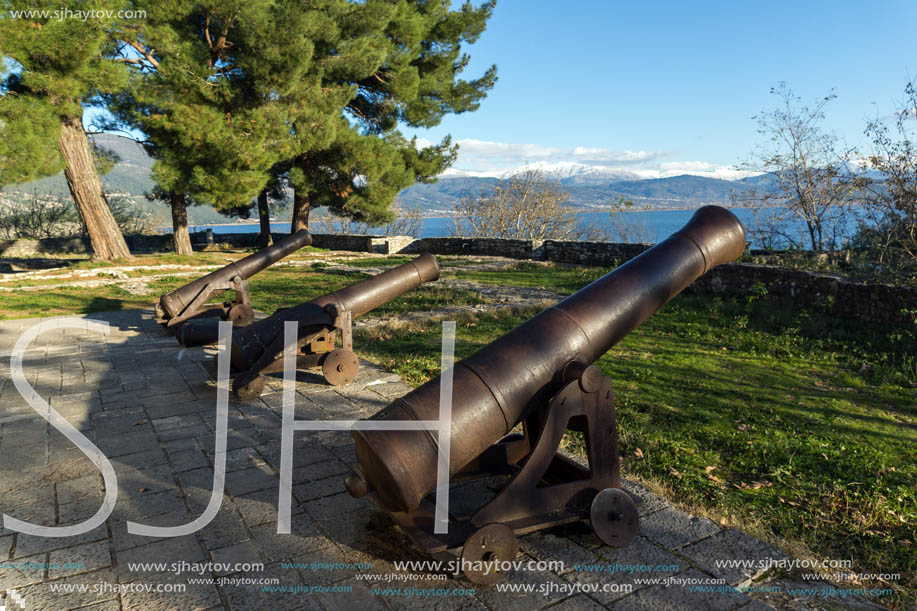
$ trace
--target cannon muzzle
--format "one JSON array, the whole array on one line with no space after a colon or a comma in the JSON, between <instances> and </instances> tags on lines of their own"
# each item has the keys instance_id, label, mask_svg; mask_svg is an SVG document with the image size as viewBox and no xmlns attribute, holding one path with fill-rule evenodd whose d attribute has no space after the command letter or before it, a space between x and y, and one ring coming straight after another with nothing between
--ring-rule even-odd
<instances>
[{"instance_id":1,"label":"cannon muzzle","mask_svg":"<svg viewBox=\"0 0 917 611\"><path fill-rule=\"evenodd\" d=\"M157 316L171 325L178 320L186 320L191 317L203 314L202 306L213 293L230 288L231 283L238 284L292 253L312 243L312 238L308 231L303 229L280 240L276 244L229 264L175 290L161 296L157 308Z\"/></svg>"},{"instance_id":2,"label":"cannon muzzle","mask_svg":"<svg viewBox=\"0 0 917 611\"><path fill-rule=\"evenodd\" d=\"M700 208L680 231L456 364L453 373L454 393L451 416L450 475L456 474L504 436L535 409L546 404L571 376L578 377L585 391L599 382L587 367L700 276L717 265L738 258L745 248L745 231L735 215L722 207L707 206ZM383 507L394 512L416 511L422 499L435 488L437 472L437 438L425 431L393 430L354 430L353 434L359 473L349 479L348 489L357 494L374 491ZM372 416L370 420L403 421L437 421L440 407L440 380L436 377Z\"/></svg>"}]
</instances>

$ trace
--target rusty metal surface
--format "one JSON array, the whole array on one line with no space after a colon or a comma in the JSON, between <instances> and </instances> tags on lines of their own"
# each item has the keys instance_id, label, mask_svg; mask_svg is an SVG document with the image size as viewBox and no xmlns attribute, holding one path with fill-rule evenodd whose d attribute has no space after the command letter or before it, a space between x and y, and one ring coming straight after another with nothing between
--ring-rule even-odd
<instances>
[{"instance_id":1,"label":"rusty metal surface","mask_svg":"<svg viewBox=\"0 0 917 611\"><path fill-rule=\"evenodd\" d=\"M335 316L348 310L352 317L357 317L393 299L425 282L436 280L439 276L439 266L432 254L424 254L416 259L345 288L322 296L297 306L280 310L264 320L233 333L232 350L232 365L235 370L242 371L250 369L283 335L284 322L297 321L301 328L312 327L322 327L335 328Z\"/></svg>"},{"instance_id":2,"label":"rusty metal surface","mask_svg":"<svg viewBox=\"0 0 917 611\"><path fill-rule=\"evenodd\" d=\"M273 245L206 275L171 292L161 296L158 306L166 318L178 317L207 286L216 283L227 282L236 277L244 280L299 249L311 244L312 238L308 231L302 230L283 238Z\"/></svg>"},{"instance_id":3,"label":"rusty metal surface","mask_svg":"<svg viewBox=\"0 0 917 611\"><path fill-rule=\"evenodd\" d=\"M285 322L293 321L297 322L297 348L302 356L310 357L319 354L324 378L332 385L345 385L355 378L360 364L352 349L352 317L359 316L421 284L439 278L439 267L433 255L425 254L410 262L386 271L353 285L291 308L280 309L263 321L233 332L231 348L231 374L234 378L233 389L239 396L250 396L259 388L263 388L263 379L259 386L253 381L264 373L276 371L283 348ZM341 333L342 349L335 350L335 335ZM297 364L302 363L304 359L297 358Z\"/></svg>"},{"instance_id":4,"label":"rusty metal surface","mask_svg":"<svg viewBox=\"0 0 917 611\"><path fill-rule=\"evenodd\" d=\"M593 500L590 511L590 517L593 530L598 538L606 544L613 547L626 547L636 538L639 528L639 514L637 506L626 491L615 488L607 488L598 493Z\"/></svg>"},{"instance_id":5,"label":"rusty metal surface","mask_svg":"<svg viewBox=\"0 0 917 611\"><path fill-rule=\"evenodd\" d=\"M386 271L353 285L315 299L311 302L320 306L334 305L340 312L349 311L353 317L358 317L424 283L437 280L440 272L439 266L434 256L427 253L409 262Z\"/></svg>"},{"instance_id":6,"label":"rusty metal surface","mask_svg":"<svg viewBox=\"0 0 917 611\"><path fill-rule=\"evenodd\" d=\"M563 371L571 362L592 363L677 294L716 265L736 259L745 249L745 233L739 220L730 211L713 205L700 208L685 226L669 238L528 321L457 364L453 372L452 441L449 471L453 476L511 430L535 408L546 405L563 384ZM391 511L415 511L426 495L435 488L437 456L435 435L424 431L353 431L359 472L382 506ZM378 412L372 420L438 420L440 380L435 378ZM593 373L585 377L586 388L595 384Z\"/></svg>"},{"instance_id":7,"label":"rusty metal surface","mask_svg":"<svg viewBox=\"0 0 917 611\"><path fill-rule=\"evenodd\" d=\"M217 343L218 339L218 321L209 316L205 321L197 317L196 318L181 325L175 331L175 335L179 344L185 347L191 347L208 345ZM218 311L217 315L222 314Z\"/></svg>"},{"instance_id":8,"label":"rusty metal surface","mask_svg":"<svg viewBox=\"0 0 917 611\"><path fill-rule=\"evenodd\" d=\"M451 513L448 533L434 533L434 516L426 503L411 511L390 513L401 530L410 537L415 546L429 554L460 546L477 529L499 523L517 535L592 518L593 526L600 538L622 545L631 541L639 526L639 520L632 519L632 510L643 504L642 499L621 490L620 465L617 444L617 428L611 379L603 374L594 375L595 367L580 363L565 369L566 383L547 405L543 405L524 419L523 435L512 433L491 446L455 476L454 482L504 475L512 475L499 493L469 515L467 507L458 515ZM586 448L587 466L557 452L565 432L573 422L579 422ZM369 494L369 484L356 473L346 478L346 488L355 498Z\"/></svg>"},{"instance_id":9,"label":"rusty metal surface","mask_svg":"<svg viewBox=\"0 0 917 611\"><path fill-rule=\"evenodd\" d=\"M359 366L359 362L355 353L350 350L345 348L340 348L327 353L322 361L322 369L323 375L329 384L336 386L346 385L356 378Z\"/></svg>"},{"instance_id":10,"label":"rusty metal surface","mask_svg":"<svg viewBox=\"0 0 917 611\"><path fill-rule=\"evenodd\" d=\"M463 571L471 582L483 585L492 585L500 581L507 571L503 570L504 563L511 562L515 559L518 552L518 543L513 530L502 524L490 524L473 533L465 542L461 556Z\"/></svg>"},{"instance_id":11,"label":"rusty metal surface","mask_svg":"<svg viewBox=\"0 0 917 611\"><path fill-rule=\"evenodd\" d=\"M250 324L254 321L255 315L254 309L248 304L242 303L238 303L230 307L226 315L226 320L232 322L236 326L246 326Z\"/></svg>"}]
</instances>

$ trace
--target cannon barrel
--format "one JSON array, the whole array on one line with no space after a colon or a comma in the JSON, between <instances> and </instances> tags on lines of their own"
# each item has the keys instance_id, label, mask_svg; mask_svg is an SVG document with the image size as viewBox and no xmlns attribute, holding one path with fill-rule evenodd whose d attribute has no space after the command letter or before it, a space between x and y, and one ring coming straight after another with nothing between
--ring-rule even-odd
<instances>
[{"instance_id":1,"label":"cannon barrel","mask_svg":"<svg viewBox=\"0 0 917 611\"><path fill-rule=\"evenodd\" d=\"M721 207L707 206L699 209L685 226L670 237L523 324L456 364L453 373L453 396L451 420L450 474L454 475L507 433L533 410L557 392L564 380L563 372L571 363L591 364L687 286L716 265L736 259L745 249L745 232L736 215ZM413 511L435 487L437 471L437 439L428 431L393 430L353 430L358 471L347 479L347 488L355 497L375 490L381 505L390 511ZM370 420L439 420L440 382L436 377L375 414Z\"/></svg>"},{"instance_id":2,"label":"cannon barrel","mask_svg":"<svg viewBox=\"0 0 917 611\"><path fill-rule=\"evenodd\" d=\"M439 266L434 256L427 253L413 260L347 287L291 308L280 310L269 317L246 328L242 328L234 332L231 353L232 365L237 370L247 370L278 337L282 337L285 321L301 321L314 319L316 311L333 305L338 312L350 311L352 318L358 317L424 283L439 279Z\"/></svg>"},{"instance_id":3,"label":"cannon barrel","mask_svg":"<svg viewBox=\"0 0 917 611\"><path fill-rule=\"evenodd\" d=\"M273 245L227 265L179 288L169 293L162 295L159 301L159 309L169 317L176 317L210 284L229 281L236 277L245 280L288 255L312 243L312 238L308 231L304 229L283 238Z\"/></svg>"}]
</instances>

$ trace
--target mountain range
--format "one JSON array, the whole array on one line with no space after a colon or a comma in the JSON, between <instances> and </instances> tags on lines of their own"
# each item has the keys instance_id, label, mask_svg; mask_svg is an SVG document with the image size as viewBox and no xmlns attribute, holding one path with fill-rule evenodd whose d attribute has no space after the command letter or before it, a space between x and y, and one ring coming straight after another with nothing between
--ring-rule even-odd
<instances>
[{"instance_id":1,"label":"mountain range","mask_svg":"<svg viewBox=\"0 0 917 611\"><path fill-rule=\"evenodd\" d=\"M730 205L733 196L740 197L754 187L766 186L769 177L759 176L732 181L687 174L663 178L642 179L633 173L596 166L565 162L540 162L507 171L497 176L482 176L451 169L444 173L435 184L418 183L402 191L398 196L401 206L419 209L428 214L449 214L465 195L474 197L492 190L498 181L528 170L537 170L560 182L569 195L568 205L585 208L608 207L623 198L642 208L691 208L710 203ZM148 200L145 196L154 186L150 176L153 161L135 141L111 134L92 135L95 145L114 153L118 159L113 168L101 178L107 194L114 196L129 197L155 215L161 223L170 224L168 206ZM69 191L62 174L29 183L4 187L0 194L0 200L15 203L32 194L69 198ZM233 221L207 206L189 207L189 219L192 224L209 224ZM289 207L279 206L275 215L279 221L289 217Z\"/></svg>"},{"instance_id":2,"label":"mountain range","mask_svg":"<svg viewBox=\"0 0 917 611\"><path fill-rule=\"evenodd\" d=\"M706 204L731 204L734 196L740 198L754 188L766 188L773 179L765 174L733 181L688 174L662 178L641 178L634 173L597 166L566 162L552 163L539 162L510 170L495 176L485 176L453 170L446 171L435 184L416 184L400 193L399 198L403 205L431 212L449 212L466 196L475 197L480 194L489 192L500 181L533 170L559 181L569 196L567 204L585 208L608 207L622 198L631 201L638 208L691 208Z\"/></svg>"}]
</instances>

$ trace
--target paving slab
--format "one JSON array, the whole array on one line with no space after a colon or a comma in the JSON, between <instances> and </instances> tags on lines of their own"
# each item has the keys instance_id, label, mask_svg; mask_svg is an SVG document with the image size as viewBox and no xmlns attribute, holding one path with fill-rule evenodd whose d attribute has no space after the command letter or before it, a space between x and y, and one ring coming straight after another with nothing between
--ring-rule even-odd
<instances>
[{"instance_id":1,"label":"paving slab","mask_svg":"<svg viewBox=\"0 0 917 611\"><path fill-rule=\"evenodd\" d=\"M1 537L0 538L0 561L8 560L13 541L13 535L6 535Z\"/></svg>"},{"instance_id":2,"label":"paving slab","mask_svg":"<svg viewBox=\"0 0 917 611\"><path fill-rule=\"evenodd\" d=\"M117 592L104 586L118 586L114 572L109 569L102 570L35 585L18 590L26 604L26 611L40 610L45 611L54 611L86 608L95 611L103 611L120 608ZM69 586L70 592L53 591L52 586L58 589ZM115 606L101 606L113 604ZM83 591L79 590L84 585Z\"/></svg>"},{"instance_id":3,"label":"paving slab","mask_svg":"<svg viewBox=\"0 0 917 611\"><path fill-rule=\"evenodd\" d=\"M569 572L563 575L564 579L585 589L598 590L588 594L604 605L609 605L622 598L631 592L649 586L642 580L670 577L674 566L683 571L679 558L670 552L655 545L644 537L639 536L626 548L604 548L600 553L607 566L623 567L613 572L589 570Z\"/></svg>"},{"instance_id":4,"label":"paving slab","mask_svg":"<svg viewBox=\"0 0 917 611\"><path fill-rule=\"evenodd\" d=\"M44 579L44 570L42 567L46 561L46 554L37 554L16 559L15 562L6 562L3 569L0 572L0 591L11 589L19 589L31 584L41 583Z\"/></svg>"},{"instance_id":5,"label":"paving slab","mask_svg":"<svg viewBox=\"0 0 917 611\"><path fill-rule=\"evenodd\" d=\"M728 591L728 587L719 592L714 584L712 591L700 591L701 585L694 590L689 586L673 585L657 585L640 590L616 602L614 606L614 610L631 611L680 611L684 609L703 609L711 611L726 611L744 607L752 601L746 596L736 591ZM700 572L691 570L681 574L682 578L695 580L699 583L707 582L710 577Z\"/></svg>"},{"instance_id":6,"label":"paving slab","mask_svg":"<svg viewBox=\"0 0 917 611\"><path fill-rule=\"evenodd\" d=\"M640 518L640 533L655 543L667 549L677 549L720 532L720 528L709 519L696 517L673 507L665 507Z\"/></svg>"},{"instance_id":7,"label":"paving slab","mask_svg":"<svg viewBox=\"0 0 917 611\"><path fill-rule=\"evenodd\" d=\"M680 553L698 565L706 568L708 572L723 579L731 586L745 586L770 571L773 563L788 558L786 554L770 545L737 530L728 530L682 549ZM717 566L721 564L733 564L734 566ZM736 566L740 564L747 564L750 566Z\"/></svg>"},{"instance_id":8,"label":"paving slab","mask_svg":"<svg viewBox=\"0 0 917 611\"><path fill-rule=\"evenodd\" d=\"M109 541L104 539L99 541L88 543L49 552L49 560L48 577L53 578L76 575L101 569L112 567L112 559ZM52 568L56 564L59 568Z\"/></svg>"}]
</instances>

